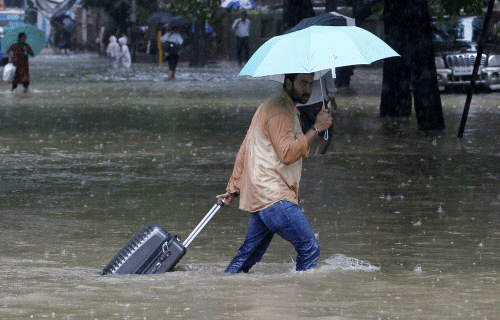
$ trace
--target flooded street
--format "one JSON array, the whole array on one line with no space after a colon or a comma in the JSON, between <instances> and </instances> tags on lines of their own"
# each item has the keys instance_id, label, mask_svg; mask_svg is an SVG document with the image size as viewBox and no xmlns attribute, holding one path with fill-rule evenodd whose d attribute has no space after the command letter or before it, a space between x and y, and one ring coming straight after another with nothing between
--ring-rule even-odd
<instances>
[{"instance_id":1,"label":"flooded street","mask_svg":"<svg viewBox=\"0 0 500 320\"><path fill-rule=\"evenodd\" d=\"M107 70L107 61L94 54L62 55L42 54L32 59L30 93L11 93L7 82L0 86L0 319L457 319L498 319L500 279L500 92L475 94L463 139L456 138L466 93L442 94L446 131L438 133L418 132L416 119L392 121L378 118L382 68L356 68L350 89L340 89L337 95L338 110L334 117L335 135L326 156L312 156L304 161L301 188L301 205L322 249L318 267L306 272L294 272L295 248L276 236L262 260L249 273L230 276L223 272L245 237L248 215L234 205L221 209L190 246L175 272L153 275L99 276L104 266L143 227L153 221L184 240L225 189L240 144L258 104L279 91L280 84L260 79L236 78L239 69L231 62L196 69L181 65L174 81L167 81L168 65L134 63L131 70Z\"/></svg>"}]
</instances>

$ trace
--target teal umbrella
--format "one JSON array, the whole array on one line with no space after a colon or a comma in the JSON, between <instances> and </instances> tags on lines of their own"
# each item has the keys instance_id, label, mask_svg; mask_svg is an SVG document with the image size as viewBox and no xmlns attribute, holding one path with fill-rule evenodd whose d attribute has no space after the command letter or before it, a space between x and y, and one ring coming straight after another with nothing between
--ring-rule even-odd
<instances>
[{"instance_id":1,"label":"teal umbrella","mask_svg":"<svg viewBox=\"0 0 500 320\"><path fill-rule=\"evenodd\" d=\"M47 44L45 36L45 33L41 30L30 24L28 24L15 28L6 33L1 39L1 45L2 51L6 52L11 45L18 42L18 37L20 33L24 32L27 36L26 43L30 45L35 55L39 53Z\"/></svg>"},{"instance_id":2,"label":"teal umbrella","mask_svg":"<svg viewBox=\"0 0 500 320\"><path fill-rule=\"evenodd\" d=\"M392 48L375 35L361 28L353 26L312 26L301 30L274 37L265 42L252 56L240 72L239 76L248 75L254 77L281 75L292 73L316 73L316 79L330 69L335 77L335 68L344 66L366 64L385 58L400 56Z\"/></svg>"}]
</instances>

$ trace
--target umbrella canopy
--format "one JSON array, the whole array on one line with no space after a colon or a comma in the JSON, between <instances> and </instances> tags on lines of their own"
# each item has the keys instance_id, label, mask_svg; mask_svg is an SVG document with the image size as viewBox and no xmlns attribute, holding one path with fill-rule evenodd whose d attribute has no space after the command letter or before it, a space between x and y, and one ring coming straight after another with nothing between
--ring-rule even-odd
<instances>
[{"instance_id":1,"label":"umbrella canopy","mask_svg":"<svg viewBox=\"0 0 500 320\"><path fill-rule=\"evenodd\" d=\"M285 34L303 29L314 25L319 26L355 26L355 19L342 15L336 12L328 12L314 17L302 19L299 23L292 28L285 31Z\"/></svg>"},{"instance_id":2,"label":"umbrella canopy","mask_svg":"<svg viewBox=\"0 0 500 320\"><path fill-rule=\"evenodd\" d=\"M190 23L190 21L177 16L175 16L167 22L163 24L164 27L169 28L179 27Z\"/></svg>"},{"instance_id":3,"label":"umbrella canopy","mask_svg":"<svg viewBox=\"0 0 500 320\"><path fill-rule=\"evenodd\" d=\"M169 22L172 18L176 17L175 15L169 12L165 12L161 11L163 12L155 12L150 15L147 19L147 23L152 24L159 24L164 25L164 24Z\"/></svg>"},{"instance_id":4,"label":"umbrella canopy","mask_svg":"<svg viewBox=\"0 0 500 320\"><path fill-rule=\"evenodd\" d=\"M335 68L344 66L366 64L385 58L399 56L391 47L370 32L355 26L342 26L338 27L324 26L312 26L301 30L269 39L255 52L240 72L239 76L248 75L254 77L259 77L292 73L311 73L316 72L316 79L321 71L325 74L330 68L335 75Z\"/></svg>"},{"instance_id":5,"label":"umbrella canopy","mask_svg":"<svg viewBox=\"0 0 500 320\"><path fill-rule=\"evenodd\" d=\"M162 27L170 28L182 26L190 23L190 21L182 18L173 14L169 12L154 12L147 18L147 22L150 24L158 24L164 26Z\"/></svg>"},{"instance_id":6,"label":"umbrella canopy","mask_svg":"<svg viewBox=\"0 0 500 320\"><path fill-rule=\"evenodd\" d=\"M28 24L15 28L6 33L1 39L1 46L6 52L11 45L18 42L18 37L20 33L24 32L27 36L26 43L30 45L33 51L34 55L38 54L47 44L44 32L32 25Z\"/></svg>"},{"instance_id":7,"label":"umbrella canopy","mask_svg":"<svg viewBox=\"0 0 500 320\"><path fill-rule=\"evenodd\" d=\"M221 7L224 8L244 9L246 10L253 9L257 7L257 4L252 0L223 0L221 3Z\"/></svg>"},{"instance_id":8,"label":"umbrella canopy","mask_svg":"<svg viewBox=\"0 0 500 320\"><path fill-rule=\"evenodd\" d=\"M62 25L63 23L64 28L71 32L74 32L76 29L76 24L75 20L74 20L70 17L69 16L65 16L62 20Z\"/></svg>"}]
</instances>

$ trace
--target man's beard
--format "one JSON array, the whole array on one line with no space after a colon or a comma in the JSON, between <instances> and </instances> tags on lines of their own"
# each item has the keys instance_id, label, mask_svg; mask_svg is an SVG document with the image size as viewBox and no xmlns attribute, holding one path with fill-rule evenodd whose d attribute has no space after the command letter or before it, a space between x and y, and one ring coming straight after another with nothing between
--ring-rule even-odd
<instances>
[{"instance_id":1,"label":"man's beard","mask_svg":"<svg viewBox=\"0 0 500 320\"><path fill-rule=\"evenodd\" d=\"M310 97L310 95L308 94L304 94L300 95L299 92L296 91L294 86L292 84L292 91L290 95L290 96L295 103L297 103L306 104Z\"/></svg>"}]
</instances>

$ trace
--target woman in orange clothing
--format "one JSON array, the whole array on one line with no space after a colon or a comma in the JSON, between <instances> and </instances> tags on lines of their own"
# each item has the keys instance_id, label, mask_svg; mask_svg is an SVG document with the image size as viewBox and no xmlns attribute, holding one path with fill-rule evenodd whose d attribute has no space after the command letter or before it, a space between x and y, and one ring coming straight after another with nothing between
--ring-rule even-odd
<instances>
[{"instance_id":1,"label":"woman in orange clothing","mask_svg":"<svg viewBox=\"0 0 500 320\"><path fill-rule=\"evenodd\" d=\"M11 45L5 54L9 57L9 62L12 62L16 69L16 74L14 80L13 79L12 92L16 89L18 84L21 83L24 88L24 92L27 92L30 80L29 75L29 68L28 55L34 56L33 50L26 42L27 37L25 33L20 33L18 36L18 42ZM10 55L11 51L13 53L12 58Z\"/></svg>"}]
</instances>

